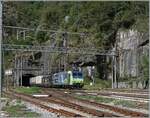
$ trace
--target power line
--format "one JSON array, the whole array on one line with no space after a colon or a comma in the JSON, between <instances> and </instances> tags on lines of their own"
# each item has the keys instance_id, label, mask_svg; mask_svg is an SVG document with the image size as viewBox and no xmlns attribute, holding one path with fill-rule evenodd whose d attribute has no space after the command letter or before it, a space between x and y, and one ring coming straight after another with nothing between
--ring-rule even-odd
<instances>
[{"instance_id":1,"label":"power line","mask_svg":"<svg viewBox=\"0 0 150 118\"><path fill-rule=\"evenodd\" d=\"M73 32L63 31L59 31L46 29L42 29L30 28L23 27L13 26L3 26L3 28L17 29L19 29L29 31L36 31L49 32L62 33L72 34L77 35L81 35L85 33L81 32Z\"/></svg>"},{"instance_id":2,"label":"power line","mask_svg":"<svg viewBox=\"0 0 150 118\"><path fill-rule=\"evenodd\" d=\"M58 47L42 46L26 45L21 45L7 44L3 44L2 46L2 50L7 51L19 51L26 52L24 51L31 52L46 52L55 53L74 54L92 55L101 55L112 56L116 56L117 52L116 54L116 51L110 50L105 50L93 48L83 48L67 47L68 48L64 47Z\"/></svg>"}]
</instances>

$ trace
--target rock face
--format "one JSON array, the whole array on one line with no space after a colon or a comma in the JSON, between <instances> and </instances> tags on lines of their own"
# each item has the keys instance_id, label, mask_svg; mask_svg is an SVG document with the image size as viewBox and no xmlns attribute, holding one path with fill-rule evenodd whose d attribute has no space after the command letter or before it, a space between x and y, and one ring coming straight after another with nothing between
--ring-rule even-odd
<instances>
[{"instance_id":1,"label":"rock face","mask_svg":"<svg viewBox=\"0 0 150 118\"><path fill-rule=\"evenodd\" d=\"M143 33L139 33L138 31L129 29L131 30L123 31L120 30L117 35L117 47L119 51L118 64L119 62L119 70L118 70L120 78L121 77L138 77L141 71L139 66L142 56L143 55L148 55L148 43L145 44L141 46L139 45L142 43L146 40L148 40L148 36L147 35Z\"/></svg>"}]
</instances>

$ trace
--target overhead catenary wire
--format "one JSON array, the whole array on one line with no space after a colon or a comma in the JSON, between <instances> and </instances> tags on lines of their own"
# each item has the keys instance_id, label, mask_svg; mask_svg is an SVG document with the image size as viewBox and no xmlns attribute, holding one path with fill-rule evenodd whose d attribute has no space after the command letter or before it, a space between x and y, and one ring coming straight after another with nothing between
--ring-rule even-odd
<instances>
[{"instance_id":1,"label":"overhead catenary wire","mask_svg":"<svg viewBox=\"0 0 150 118\"><path fill-rule=\"evenodd\" d=\"M26 45L21 45L7 44L3 44L2 46L2 50L9 51L20 51L35 52L44 52L59 53L77 54L93 55L102 55L113 56L117 55L117 52L116 52L112 50L103 50L100 48L101 49L89 48L83 48L67 47L68 48L62 47L58 47L42 46Z\"/></svg>"},{"instance_id":2,"label":"overhead catenary wire","mask_svg":"<svg viewBox=\"0 0 150 118\"><path fill-rule=\"evenodd\" d=\"M59 31L46 29L42 29L30 28L23 27L13 26L6 26L6 25L2 27L5 28L17 29L29 31L38 31L36 30L44 32L49 32L62 33L72 34L77 35L81 35L85 33L81 32L75 32L63 31Z\"/></svg>"}]
</instances>

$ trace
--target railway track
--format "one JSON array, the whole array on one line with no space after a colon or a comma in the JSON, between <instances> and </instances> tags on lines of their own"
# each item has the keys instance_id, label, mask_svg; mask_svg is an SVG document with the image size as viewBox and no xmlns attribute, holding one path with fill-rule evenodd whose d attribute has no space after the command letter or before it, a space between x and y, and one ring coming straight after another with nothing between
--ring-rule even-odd
<instances>
[{"instance_id":1,"label":"railway track","mask_svg":"<svg viewBox=\"0 0 150 118\"><path fill-rule=\"evenodd\" d=\"M77 104L68 102L68 100L66 103L66 100L60 99L58 100L57 98L57 100L53 98L54 99L42 99L48 102L52 102L56 104L60 104L66 107L74 109L85 113L91 114L92 116L105 117L118 117L118 116L113 114L101 111L100 111L93 109L81 106Z\"/></svg>"},{"instance_id":2,"label":"railway track","mask_svg":"<svg viewBox=\"0 0 150 118\"><path fill-rule=\"evenodd\" d=\"M148 103L149 101L148 95L144 96L145 95L128 94L115 93L107 92L109 93L105 92L100 92L96 93L80 93L83 95L88 95L97 96L109 98L120 99L133 101L143 103L143 102Z\"/></svg>"},{"instance_id":3,"label":"railway track","mask_svg":"<svg viewBox=\"0 0 150 118\"><path fill-rule=\"evenodd\" d=\"M121 92L117 91L119 92L115 91L107 91L105 90L100 92L105 92L117 94L131 95L136 95L136 97L141 97L142 95L142 98L148 98L149 93L145 92L147 93L143 92L135 93L137 92L133 93L135 92ZM97 93L98 93L98 92L97 91Z\"/></svg>"},{"instance_id":4,"label":"railway track","mask_svg":"<svg viewBox=\"0 0 150 118\"><path fill-rule=\"evenodd\" d=\"M117 107L113 106L100 103L97 103L92 101L80 99L74 97L68 94L63 93L65 92L59 91L54 89L54 91L49 89L50 90L45 90L45 89L43 90L51 94L56 95L60 97L62 98L60 99L66 99L71 102L73 102L73 101L77 103L78 102L85 103L83 104L88 104L101 108L109 110L114 112L117 113L121 114L125 116L138 117L148 117L148 114L143 113L130 110Z\"/></svg>"},{"instance_id":5,"label":"railway track","mask_svg":"<svg viewBox=\"0 0 150 118\"><path fill-rule=\"evenodd\" d=\"M5 92L5 94L11 97L13 97L18 98L31 103L34 104L39 107L53 113L57 114L58 116L73 117L84 117L82 115L78 114L63 110L64 109L55 109L51 107L44 104L42 103L44 102L36 98L31 97L33 96L26 95L19 93L15 93L11 91L12 92Z\"/></svg>"},{"instance_id":6,"label":"railway track","mask_svg":"<svg viewBox=\"0 0 150 118\"><path fill-rule=\"evenodd\" d=\"M84 115L80 115L80 112L82 112L89 115L86 115L86 117L89 116L94 117L92 116L99 117L118 117L120 116L110 113L106 112L93 109L78 105L79 104L72 103L66 100L56 97L49 97L43 98L45 97L41 98L43 97L38 98L34 98L30 95L25 95L27 94L13 92L14 94L12 95L18 98L22 98L21 99L32 103L36 105L41 107L42 108L46 109L50 112L53 112L60 113L60 115L61 115L69 117L81 117ZM47 103L47 104L50 103L58 104L65 107L72 109L77 110L79 114L72 113L61 109L59 110L52 108L49 110L49 107L42 104L41 102L43 102L43 101ZM6 93L9 94L11 93Z\"/></svg>"},{"instance_id":7,"label":"railway track","mask_svg":"<svg viewBox=\"0 0 150 118\"><path fill-rule=\"evenodd\" d=\"M102 93L109 93L116 94L120 94L128 96L129 95L130 96L131 94L131 96L135 95L135 97L148 98L149 95L148 90L129 90L131 89L127 90L126 89L124 90L121 89L121 90L116 89L118 90L109 89L107 90L108 89L100 90L87 90L81 89L75 90L77 89L73 90L75 89L59 89L60 91L64 91L71 92L69 91L73 92L86 93L91 93L95 94ZM54 87L53 89L55 89Z\"/></svg>"},{"instance_id":8,"label":"railway track","mask_svg":"<svg viewBox=\"0 0 150 118\"><path fill-rule=\"evenodd\" d=\"M47 98L43 98L43 100L50 102L57 103L55 104L60 104L66 107L67 107L78 110L85 113L91 114L92 116L105 117L119 117L119 116L114 114L102 111L97 110L83 106L80 105L76 103L69 102L67 98L67 100L65 99L63 99L57 95L55 96L53 96L55 94L54 92L53 95L51 95L54 97ZM44 93L50 93L48 91L44 91Z\"/></svg>"},{"instance_id":9,"label":"railway track","mask_svg":"<svg viewBox=\"0 0 150 118\"><path fill-rule=\"evenodd\" d=\"M143 102L148 103L149 101L149 96L148 94L134 93L120 92L106 91L99 91L95 92L80 90L66 90L68 92L75 94L90 95L95 96L99 96L108 98L121 99L133 101L143 103ZM60 90L63 91L64 91L64 90Z\"/></svg>"},{"instance_id":10,"label":"railway track","mask_svg":"<svg viewBox=\"0 0 150 118\"><path fill-rule=\"evenodd\" d=\"M136 93L121 92L115 92L103 90L104 91L100 90L102 91L93 91L77 90L67 90L67 92L74 95L74 94L79 95L87 95L94 96L98 97L96 96L107 98L111 98L121 100L127 100L131 101L136 102L137 106L136 107L137 109L141 109L145 108L145 104L147 106L149 102L148 95L149 97L148 93L146 94L137 93L135 94Z\"/></svg>"},{"instance_id":11,"label":"railway track","mask_svg":"<svg viewBox=\"0 0 150 118\"><path fill-rule=\"evenodd\" d=\"M87 114L92 117L92 116L101 117L118 117L122 116L139 117L148 117L148 114L143 113L121 108L109 105L98 103L97 103L93 101L85 100L76 98L73 96L65 93L56 89L42 89L42 92L48 94L52 96L50 97L43 98L45 97L40 98L36 98L31 95L27 95L22 93L17 93L13 91L7 92L5 92L5 94L18 98L36 105L42 108L43 109L45 109L50 112L57 114L58 116L73 117L83 117L87 116ZM72 112L69 110L64 109L61 107L58 109L52 107L48 105L50 103L60 105L69 109L75 110L78 112ZM87 107L88 105L93 106L93 107ZM93 108L94 106L96 108ZM99 109L94 109L97 108ZM85 113L86 115L84 115Z\"/></svg>"},{"instance_id":12,"label":"railway track","mask_svg":"<svg viewBox=\"0 0 150 118\"><path fill-rule=\"evenodd\" d=\"M131 93L145 94L148 94L149 92L149 90L148 89L144 90L146 89L142 90L144 89L105 89L104 91L118 92Z\"/></svg>"}]
</instances>

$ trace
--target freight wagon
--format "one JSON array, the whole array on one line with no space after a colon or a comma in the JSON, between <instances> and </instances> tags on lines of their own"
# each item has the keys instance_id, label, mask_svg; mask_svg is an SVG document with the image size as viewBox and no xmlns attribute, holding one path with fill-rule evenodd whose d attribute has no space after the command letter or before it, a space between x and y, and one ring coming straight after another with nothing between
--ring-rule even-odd
<instances>
[{"instance_id":1,"label":"freight wagon","mask_svg":"<svg viewBox=\"0 0 150 118\"><path fill-rule=\"evenodd\" d=\"M41 75L39 76L38 76L30 78L30 85L37 86L43 86L47 87L51 85L50 76L48 75L43 75L45 76Z\"/></svg>"}]
</instances>

